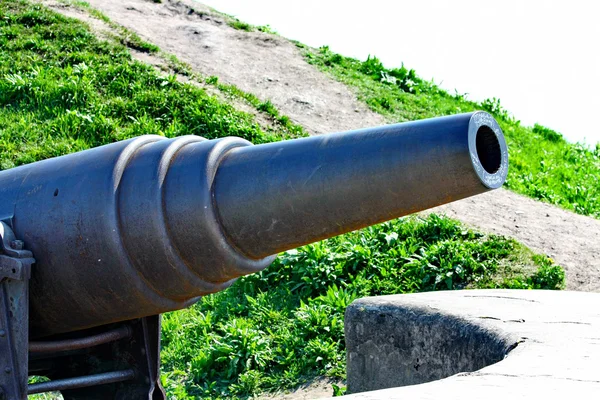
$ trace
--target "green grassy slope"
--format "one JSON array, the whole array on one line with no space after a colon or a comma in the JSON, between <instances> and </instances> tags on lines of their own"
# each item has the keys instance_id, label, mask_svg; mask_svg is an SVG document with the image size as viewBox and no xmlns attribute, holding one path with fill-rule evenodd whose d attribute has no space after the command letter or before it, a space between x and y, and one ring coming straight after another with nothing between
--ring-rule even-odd
<instances>
[{"instance_id":1,"label":"green grassy slope","mask_svg":"<svg viewBox=\"0 0 600 400\"><path fill-rule=\"evenodd\" d=\"M173 399L246 397L265 390L286 389L317 375L344 376L343 309L354 298L369 295L471 287L560 288L564 282L564 272L546 257L532 253L521 245L509 239L479 234L450 219L433 216L427 219L405 218L301 248L281 255L274 265L262 273L244 278L227 291L206 298L192 308L164 316L163 381ZM86 25L25 1L0 0L0 166L6 168L142 134L152 133L171 137L190 133L212 138L230 135L240 136L257 143L279 140L290 134L262 130L251 115L238 111L193 85L180 83L172 76L162 76L152 68L133 60L122 44L97 40ZM270 103L262 103L269 115L279 115ZM138 48L154 49L137 43ZM286 124L286 116L277 116Z\"/></svg>"},{"instance_id":2,"label":"green grassy slope","mask_svg":"<svg viewBox=\"0 0 600 400\"><path fill-rule=\"evenodd\" d=\"M45 158L80 150L143 134L158 134L170 137L186 134L193 134L211 138L226 136L239 136L257 143L278 140L289 135L284 133L263 131L250 115L240 112L193 86L180 83L172 76L161 76L149 66L132 60L126 47L97 40L85 25L38 7L29 6L20 1L2 1L0 47L0 167L4 169Z\"/></svg>"},{"instance_id":3,"label":"green grassy slope","mask_svg":"<svg viewBox=\"0 0 600 400\"><path fill-rule=\"evenodd\" d=\"M398 122L466 112L483 109L493 114L499 122L505 134L509 147L510 167L506 186L519 193L569 209L581 214L600 218L600 142L593 150L580 145L568 143L560 134L537 124L533 128L524 126L501 107L499 100L493 99L478 103L466 99L464 95L448 93L437 86L418 77L414 70L403 68L388 69L374 56L363 62L331 52L326 46L316 51L299 44L308 62L315 65L336 79L356 89L359 97L369 105L371 109L387 117L389 121Z\"/></svg>"}]
</instances>

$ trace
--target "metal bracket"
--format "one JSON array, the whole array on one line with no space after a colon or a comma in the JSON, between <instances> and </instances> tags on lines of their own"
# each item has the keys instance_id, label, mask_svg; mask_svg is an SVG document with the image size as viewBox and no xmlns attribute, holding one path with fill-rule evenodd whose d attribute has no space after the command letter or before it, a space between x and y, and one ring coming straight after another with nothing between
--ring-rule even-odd
<instances>
[{"instance_id":1,"label":"metal bracket","mask_svg":"<svg viewBox=\"0 0 600 400\"><path fill-rule=\"evenodd\" d=\"M29 370L32 374L46 376L51 381L29 385L29 394L41 393L51 391L60 391L65 400L103 400L107 399L120 400L166 400L165 394L160 384L159 374L160 338L160 314L148 317L71 333L55 337L51 340L30 342L30 361Z\"/></svg>"},{"instance_id":2,"label":"metal bracket","mask_svg":"<svg viewBox=\"0 0 600 400\"><path fill-rule=\"evenodd\" d=\"M17 239L9 225L0 219L0 400L27 400L27 394L59 390L66 400L113 399L117 400L134 399L162 400L166 397L159 380L160 334L160 314L118 324L107 331L101 332L107 327L99 327L86 332L76 332L44 342L29 342L29 280L31 276L31 268L35 261L31 252L24 249L24 242ZM52 381L28 385L29 372L50 377Z\"/></svg>"},{"instance_id":3,"label":"metal bracket","mask_svg":"<svg viewBox=\"0 0 600 400\"><path fill-rule=\"evenodd\" d=\"M35 261L31 252L24 249L24 243L16 238L11 228L4 222L0 221L0 400L21 400L27 398L28 366L29 293L29 281L31 274L31 266Z\"/></svg>"}]
</instances>

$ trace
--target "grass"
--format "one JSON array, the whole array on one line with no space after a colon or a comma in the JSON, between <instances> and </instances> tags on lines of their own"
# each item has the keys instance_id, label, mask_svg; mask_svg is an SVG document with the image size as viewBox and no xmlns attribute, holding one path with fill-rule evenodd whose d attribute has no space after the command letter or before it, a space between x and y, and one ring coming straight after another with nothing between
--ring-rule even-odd
<instances>
[{"instance_id":1,"label":"grass","mask_svg":"<svg viewBox=\"0 0 600 400\"><path fill-rule=\"evenodd\" d=\"M157 46L142 40L137 34L114 22L104 14L98 10L91 7L87 2L79 0L58 0L60 3L74 6L85 9L90 13L90 15L104 22L112 28L116 33L115 37L120 43L129 48L139 51L152 54L160 52L160 50ZM161 3L161 0L156 0L155 3Z\"/></svg>"},{"instance_id":2,"label":"grass","mask_svg":"<svg viewBox=\"0 0 600 400\"><path fill-rule=\"evenodd\" d=\"M548 258L534 254L515 241L500 237L479 234L448 218L431 216L426 219L404 218L284 253L271 267L261 273L241 279L229 290L207 297L190 309L165 315L163 326L163 381L171 398L246 398L260 392L289 389L316 376L344 377L343 309L354 299L362 296L427 290L496 287L557 289L564 285L564 272ZM211 138L233 135L262 143L303 135L303 131L265 132L252 117L207 94L201 87L179 82L174 75L162 75L153 68L132 59L123 41L99 41L84 24L23 0L12 1L0 0L0 165L3 169L148 133L172 137L191 133ZM243 98L285 125L289 121L268 101L263 102L231 86L223 85L221 89ZM212 85L221 85L216 77L209 77Z\"/></svg>"},{"instance_id":3,"label":"grass","mask_svg":"<svg viewBox=\"0 0 600 400\"><path fill-rule=\"evenodd\" d=\"M169 393L178 399L213 399L248 398L257 393L292 388L317 376L326 376L340 380L345 378L344 309L355 299L366 296L448 289L481 288L560 289L564 283L564 271L545 256L536 255L515 241L494 235L486 236L466 228L456 221L432 215L425 219L411 217L393 221L283 253L266 271L240 279L231 289L211 296L187 310L166 314L163 319L163 381Z\"/></svg>"},{"instance_id":4,"label":"grass","mask_svg":"<svg viewBox=\"0 0 600 400\"><path fill-rule=\"evenodd\" d=\"M107 16L84 1L74 0L59 0L61 3L79 8L81 10L88 12L91 16L104 22L114 31L114 39L126 47L152 54L162 59L170 71L179 74L199 83L213 86L223 94L233 99L242 101L254 108L258 113L262 112L270 119L277 131L273 133L289 137L298 137L309 136L303 127L295 123L288 117L280 114L279 110L269 101L263 102L253 94L241 90L234 85L221 83L217 76L204 76L194 71L190 65L180 60L174 55L163 52L156 46L143 40L134 32L110 20ZM236 22L243 24L238 20L228 15L212 11L225 19L229 25L235 27ZM268 33L273 33L268 26L254 26L246 24L250 32L256 30ZM192 13L204 14L191 8ZM265 107L266 103L270 107Z\"/></svg>"},{"instance_id":5,"label":"grass","mask_svg":"<svg viewBox=\"0 0 600 400\"><path fill-rule=\"evenodd\" d=\"M251 115L241 112L209 95L202 89L178 82L174 76L160 75L151 67L132 59L125 46L96 39L84 24L22 1L11 2L3 1L0 19L0 165L3 169L144 134L157 134L169 137L192 134L213 138L225 136L239 136L259 144L291 136L275 132L264 132Z\"/></svg>"},{"instance_id":6,"label":"grass","mask_svg":"<svg viewBox=\"0 0 600 400\"><path fill-rule=\"evenodd\" d=\"M254 30L253 26L247 23L235 19L228 22L229 26L233 27L232 28L245 31L250 32Z\"/></svg>"},{"instance_id":7,"label":"grass","mask_svg":"<svg viewBox=\"0 0 600 400\"><path fill-rule=\"evenodd\" d=\"M205 79L205 82L214 86L222 92L235 98L244 100L248 104L252 106L258 111L268 115L273 122L284 132L291 137L303 137L308 135L302 126L294 123L288 116L282 115L278 109L274 106L270 100L262 101L256 96L254 94L242 91L234 85L219 83L217 76L210 76Z\"/></svg>"},{"instance_id":8,"label":"grass","mask_svg":"<svg viewBox=\"0 0 600 400\"><path fill-rule=\"evenodd\" d=\"M524 126L503 108L498 99L489 99L479 103L469 100L462 94L451 94L431 82L421 79L414 70L403 67L388 69L374 56L362 61L342 56L331 51L326 46L316 50L297 43L301 47L308 62L316 66L336 79L354 88L361 100L365 101L372 110L385 116L391 123L473 111L483 109L493 114L499 122L505 134L510 149L510 167L506 186L516 192L569 209L577 213L600 218L600 143L591 149L583 145L568 143L559 133L537 124L533 127Z\"/></svg>"},{"instance_id":9,"label":"grass","mask_svg":"<svg viewBox=\"0 0 600 400\"><path fill-rule=\"evenodd\" d=\"M252 32L257 31L267 33L272 33L272 34L276 33L269 25L257 26L252 25L248 23L241 21L238 19L222 13L216 13L222 16L227 20L227 24L231 27L235 29L244 31L248 32Z\"/></svg>"}]
</instances>

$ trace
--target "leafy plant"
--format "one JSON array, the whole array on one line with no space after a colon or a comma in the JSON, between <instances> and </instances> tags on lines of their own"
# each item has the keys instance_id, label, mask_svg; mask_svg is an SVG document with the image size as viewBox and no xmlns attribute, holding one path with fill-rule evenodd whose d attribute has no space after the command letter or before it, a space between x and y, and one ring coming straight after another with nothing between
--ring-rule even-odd
<instances>
[{"instance_id":1,"label":"leafy plant","mask_svg":"<svg viewBox=\"0 0 600 400\"><path fill-rule=\"evenodd\" d=\"M228 25L235 29L241 30L249 32L254 31L254 27L250 24L234 19L232 20L228 21Z\"/></svg>"},{"instance_id":2,"label":"leafy plant","mask_svg":"<svg viewBox=\"0 0 600 400\"><path fill-rule=\"evenodd\" d=\"M533 132L539 135L545 139L546 140L552 142L559 142L564 141L564 140L563 136L555 131L543 126L536 123L532 129Z\"/></svg>"}]
</instances>

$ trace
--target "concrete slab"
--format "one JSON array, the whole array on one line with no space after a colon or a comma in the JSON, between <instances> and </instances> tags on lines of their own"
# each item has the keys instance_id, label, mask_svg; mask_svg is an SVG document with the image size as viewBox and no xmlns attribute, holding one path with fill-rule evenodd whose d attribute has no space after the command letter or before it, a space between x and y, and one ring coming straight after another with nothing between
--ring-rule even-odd
<instances>
[{"instance_id":1,"label":"concrete slab","mask_svg":"<svg viewBox=\"0 0 600 400\"><path fill-rule=\"evenodd\" d=\"M505 399L556 398L570 396L600 399L600 294L576 292L497 290L473 290L423 293L365 298L353 302L346 311L346 337L348 365L348 379L349 399Z\"/></svg>"}]
</instances>

